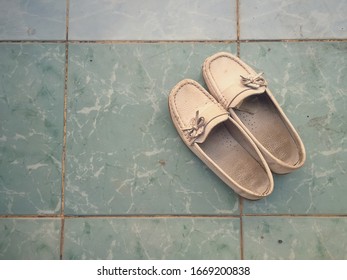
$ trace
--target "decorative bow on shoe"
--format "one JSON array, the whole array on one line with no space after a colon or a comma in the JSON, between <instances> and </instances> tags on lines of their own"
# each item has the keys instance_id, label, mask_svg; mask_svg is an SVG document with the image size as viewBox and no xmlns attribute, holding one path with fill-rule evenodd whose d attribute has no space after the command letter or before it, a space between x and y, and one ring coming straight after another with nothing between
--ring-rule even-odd
<instances>
[{"instance_id":1,"label":"decorative bow on shoe","mask_svg":"<svg viewBox=\"0 0 347 280\"><path fill-rule=\"evenodd\" d=\"M266 80L262 77L263 73L260 73L253 76L243 77L245 76L240 75L241 79L241 83L246 86L255 89L257 89L262 86L267 86L267 84Z\"/></svg>"},{"instance_id":2,"label":"decorative bow on shoe","mask_svg":"<svg viewBox=\"0 0 347 280\"><path fill-rule=\"evenodd\" d=\"M190 122L191 126L190 128L183 129L183 131L187 131L190 142L192 142L199 136L204 133L205 129L205 118L203 117L199 117L199 110L197 110L196 113L195 118L192 118Z\"/></svg>"}]
</instances>

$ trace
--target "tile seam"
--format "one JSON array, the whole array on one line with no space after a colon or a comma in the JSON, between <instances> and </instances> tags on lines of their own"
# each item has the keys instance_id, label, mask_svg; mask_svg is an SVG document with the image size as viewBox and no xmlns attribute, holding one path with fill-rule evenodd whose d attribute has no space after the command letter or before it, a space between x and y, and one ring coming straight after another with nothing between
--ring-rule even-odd
<instances>
[{"instance_id":1,"label":"tile seam","mask_svg":"<svg viewBox=\"0 0 347 280\"><path fill-rule=\"evenodd\" d=\"M61 197L61 219L60 242L60 250L59 257L61 261L63 259L64 249L65 219L64 215L65 209L65 177L66 151L67 141L66 137L67 131L67 102L68 80L68 61L69 55L68 51L69 47L68 33L69 29L69 0L66 0L66 21L65 44L65 67L64 72L65 70L64 87L64 93L63 124L63 138L62 161L62 174Z\"/></svg>"},{"instance_id":2,"label":"tile seam","mask_svg":"<svg viewBox=\"0 0 347 280\"><path fill-rule=\"evenodd\" d=\"M65 224L65 219L63 218L62 217L61 222L60 242L59 255L59 259L62 260L63 260L64 250L64 240Z\"/></svg>"},{"instance_id":3,"label":"tile seam","mask_svg":"<svg viewBox=\"0 0 347 280\"><path fill-rule=\"evenodd\" d=\"M0 215L0 219L61 219L61 214L56 214L52 215L46 214L48 215L26 215L22 214L24 215Z\"/></svg>"},{"instance_id":4,"label":"tile seam","mask_svg":"<svg viewBox=\"0 0 347 280\"><path fill-rule=\"evenodd\" d=\"M130 219L145 218L149 219L153 218L164 219L187 218L185 219L194 218L205 218L228 219L240 219L240 214L221 215L217 215L189 214L188 215L182 214L179 215L161 214L126 215L118 214L120 215L68 215L64 214L64 219L71 219L94 218L101 218L108 219L106 218L119 219ZM347 218L347 214L247 214L243 213L242 217L259 217L282 218ZM32 215L28 215L24 214L22 215L0 215L0 219L62 219L62 214Z\"/></svg>"},{"instance_id":5,"label":"tile seam","mask_svg":"<svg viewBox=\"0 0 347 280\"><path fill-rule=\"evenodd\" d=\"M62 217L64 214L65 191L65 172L66 152L66 117L67 97L67 82L68 68L67 64L68 56L68 47L65 43L65 66L64 70L65 74L64 80L64 84L63 111L63 139L62 160L62 168L61 173L62 171L62 175L61 182L62 180L61 187L61 208L60 212Z\"/></svg>"},{"instance_id":6,"label":"tile seam","mask_svg":"<svg viewBox=\"0 0 347 280\"><path fill-rule=\"evenodd\" d=\"M343 213L345 214L288 214L267 214L261 213L263 214L250 214L244 213L243 216L246 217L289 217L301 217L306 218L304 217L311 218L343 218L347 217L347 214Z\"/></svg>"},{"instance_id":7,"label":"tile seam","mask_svg":"<svg viewBox=\"0 0 347 280\"><path fill-rule=\"evenodd\" d=\"M244 258L244 240L243 235L244 237L243 226L243 199L240 195L239 197L239 209L240 211L239 215L240 231L240 259L243 260Z\"/></svg>"},{"instance_id":8,"label":"tile seam","mask_svg":"<svg viewBox=\"0 0 347 280\"><path fill-rule=\"evenodd\" d=\"M157 214L149 215L151 214L137 215L79 215L65 215L65 219L88 218L122 218L120 219L127 218L169 218L209 218L226 219L231 218L250 217L284 217L291 218L295 217L302 218L347 218L347 214L244 214L242 208L240 214L220 215L205 215L201 214L193 215L195 214L189 215L173 215ZM243 200L241 197L241 209L243 206Z\"/></svg>"},{"instance_id":9,"label":"tile seam","mask_svg":"<svg viewBox=\"0 0 347 280\"><path fill-rule=\"evenodd\" d=\"M201 215L203 214L197 215L171 215L160 214L156 215L65 215L65 219L81 219L86 218L105 219L109 218L116 219L137 219L141 218L148 219L174 219L179 218L186 219L199 218L203 219L205 218L226 219L238 219L240 215Z\"/></svg>"},{"instance_id":10,"label":"tile seam","mask_svg":"<svg viewBox=\"0 0 347 280\"><path fill-rule=\"evenodd\" d=\"M66 44L67 41L70 44L141 44L149 44L172 43L218 43L222 44L239 43L274 43L278 42L287 43L294 43L317 42L347 42L347 38L326 38L298 39L292 38L294 39L247 39L225 40L0 40L0 44L19 44L17 43L26 44Z\"/></svg>"},{"instance_id":11,"label":"tile seam","mask_svg":"<svg viewBox=\"0 0 347 280\"><path fill-rule=\"evenodd\" d=\"M240 39L239 41L242 43L254 43L273 42L282 42L289 43L293 42L293 43L297 42L301 43L302 42L347 42L347 38L308 38L304 39L294 38L291 38L287 39Z\"/></svg>"},{"instance_id":12,"label":"tile seam","mask_svg":"<svg viewBox=\"0 0 347 280\"><path fill-rule=\"evenodd\" d=\"M66 30L65 51L65 60L64 75L65 73L64 80L64 84L63 117L63 139L62 160L62 176L61 197L61 213L62 217L64 216L65 194L65 173L66 155L66 151L67 141L66 137L67 131L67 102L68 80L68 61L69 55L68 51L69 47L68 42L68 36L69 10L68 5L70 0L66 0Z\"/></svg>"},{"instance_id":13,"label":"tile seam","mask_svg":"<svg viewBox=\"0 0 347 280\"><path fill-rule=\"evenodd\" d=\"M237 56L240 57L240 0L235 0L236 2L236 23L237 39L236 41L237 45Z\"/></svg>"},{"instance_id":14,"label":"tile seam","mask_svg":"<svg viewBox=\"0 0 347 280\"><path fill-rule=\"evenodd\" d=\"M67 41L65 40L0 40L0 44L35 44L55 44L59 44L57 43L63 44Z\"/></svg>"}]
</instances>

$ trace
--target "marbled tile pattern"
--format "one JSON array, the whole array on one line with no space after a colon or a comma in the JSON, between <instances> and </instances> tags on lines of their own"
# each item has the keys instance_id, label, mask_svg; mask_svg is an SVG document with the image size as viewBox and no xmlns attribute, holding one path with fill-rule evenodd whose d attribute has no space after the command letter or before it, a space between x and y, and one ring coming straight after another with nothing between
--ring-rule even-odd
<instances>
[{"instance_id":1,"label":"marbled tile pattern","mask_svg":"<svg viewBox=\"0 0 347 280\"><path fill-rule=\"evenodd\" d=\"M14 260L21 259L27 260L28 259L34 260L43 259L59 259L60 235L60 220L56 219L13 219L0 219L0 259Z\"/></svg>"},{"instance_id":2,"label":"marbled tile pattern","mask_svg":"<svg viewBox=\"0 0 347 280\"><path fill-rule=\"evenodd\" d=\"M32 40L61 40L65 39L66 21L66 0L37 0L33 1L27 0L0 0L0 40L21 40L25 39Z\"/></svg>"},{"instance_id":3,"label":"marbled tile pattern","mask_svg":"<svg viewBox=\"0 0 347 280\"><path fill-rule=\"evenodd\" d=\"M63 106L64 84L64 46L57 44L40 44L36 45L14 44L0 44L0 51L0 148L0 214L41 214L56 213L60 211L61 183L61 160L63 133Z\"/></svg>"},{"instance_id":4,"label":"marbled tile pattern","mask_svg":"<svg viewBox=\"0 0 347 280\"><path fill-rule=\"evenodd\" d=\"M243 222L244 232L244 253L245 259L340 259L347 259L347 218L299 218L277 217L246 217Z\"/></svg>"},{"instance_id":5,"label":"marbled tile pattern","mask_svg":"<svg viewBox=\"0 0 347 280\"><path fill-rule=\"evenodd\" d=\"M103 219L99 218L93 219L73 219L65 220L65 244L64 259L239 259L240 250L239 235L239 219L183 218L168 218L116 219Z\"/></svg>"},{"instance_id":6,"label":"marbled tile pattern","mask_svg":"<svg viewBox=\"0 0 347 280\"><path fill-rule=\"evenodd\" d=\"M240 39L295 39L318 38L347 38L347 6L345 0L294 0L290 1L274 0L262 1L264 0L240 0Z\"/></svg>"},{"instance_id":7,"label":"marbled tile pattern","mask_svg":"<svg viewBox=\"0 0 347 280\"><path fill-rule=\"evenodd\" d=\"M201 1L197 0L188 1L184 0L146 0L142 1L132 0L121 0L117 1L101 0L70 0L70 21L69 38L81 40L195 40L204 40L208 39L227 40L236 39L236 9L235 1L227 0Z\"/></svg>"},{"instance_id":8,"label":"marbled tile pattern","mask_svg":"<svg viewBox=\"0 0 347 280\"><path fill-rule=\"evenodd\" d=\"M241 44L241 58L261 71L264 71L270 88L301 136L306 148L307 160L304 168L287 175L275 176L275 191L271 196L263 200L254 202L245 201L244 208L244 213L285 213L308 214L328 213L333 214L347 214L346 170L347 164L346 122L347 116L347 79L347 43L313 42L311 43L271 43Z\"/></svg>"},{"instance_id":9,"label":"marbled tile pattern","mask_svg":"<svg viewBox=\"0 0 347 280\"><path fill-rule=\"evenodd\" d=\"M339 259L347 259L346 123L347 81L347 6L345 0L267 0L141 0L0 0L0 259L181 259ZM288 175L275 175L275 189L271 197L258 201L242 200L216 176L182 143L168 114L167 96L174 85L183 78L192 78L203 84L201 65L206 57L219 51L236 53L238 40L241 58L264 74L275 96L303 139L307 153L307 161L304 167Z\"/></svg>"},{"instance_id":10,"label":"marbled tile pattern","mask_svg":"<svg viewBox=\"0 0 347 280\"><path fill-rule=\"evenodd\" d=\"M182 79L189 77L202 82L201 65L205 57L220 50L234 51L235 46L226 44L158 44L112 45L106 44L100 45L87 44L83 45L71 45L69 49L69 60L67 156L65 199L65 212L71 214L174 214L229 214L238 212L237 196L194 155L181 141L169 117L167 99L170 89Z\"/></svg>"}]
</instances>

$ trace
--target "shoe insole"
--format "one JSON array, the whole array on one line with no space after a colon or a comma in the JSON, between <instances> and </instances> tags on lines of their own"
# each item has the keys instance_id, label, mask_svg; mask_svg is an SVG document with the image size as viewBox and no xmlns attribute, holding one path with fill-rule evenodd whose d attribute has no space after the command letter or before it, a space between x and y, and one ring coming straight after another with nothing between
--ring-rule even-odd
<instances>
[{"instance_id":1,"label":"shoe insole","mask_svg":"<svg viewBox=\"0 0 347 280\"><path fill-rule=\"evenodd\" d=\"M276 157L290 165L295 165L299 160L298 148L294 140L269 97L265 94L252 96L245 99L239 109L235 109L235 112L244 125L245 125L260 143Z\"/></svg>"},{"instance_id":2,"label":"shoe insole","mask_svg":"<svg viewBox=\"0 0 347 280\"><path fill-rule=\"evenodd\" d=\"M228 127L224 122L215 127L203 144L199 144L202 150L227 174L242 186L259 194L266 192L270 184L267 173L259 162L238 142L233 135L237 135L238 138L245 140L242 135L234 124L228 122Z\"/></svg>"}]
</instances>

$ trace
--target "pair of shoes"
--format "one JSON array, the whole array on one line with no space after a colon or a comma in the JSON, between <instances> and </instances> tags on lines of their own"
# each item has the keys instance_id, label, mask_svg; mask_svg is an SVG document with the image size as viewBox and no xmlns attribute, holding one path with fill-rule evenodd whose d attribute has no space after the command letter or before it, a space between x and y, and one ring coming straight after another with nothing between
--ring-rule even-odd
<instances>
[{"instance_id":1,"label":"pair of shoes","mask_svg":"<svg viewBox=\"0 0 347 280\"><path fill-rule=\"evenodd\" d=\"M206 59L203 65L203 76L210 93L194 80L185 79L177 84L169 94L169 110L173 123L184 143L219 177L238 194L248 199L256 200L270 195L274 187L273 177L271 171L280 174L289 173L301 167L304 163L306 156L304 146L299 136L268 88L266 80L262 77L262 73L258 74L249 66L231 53L220 52Z\"/></svg>"}]
</instances>

